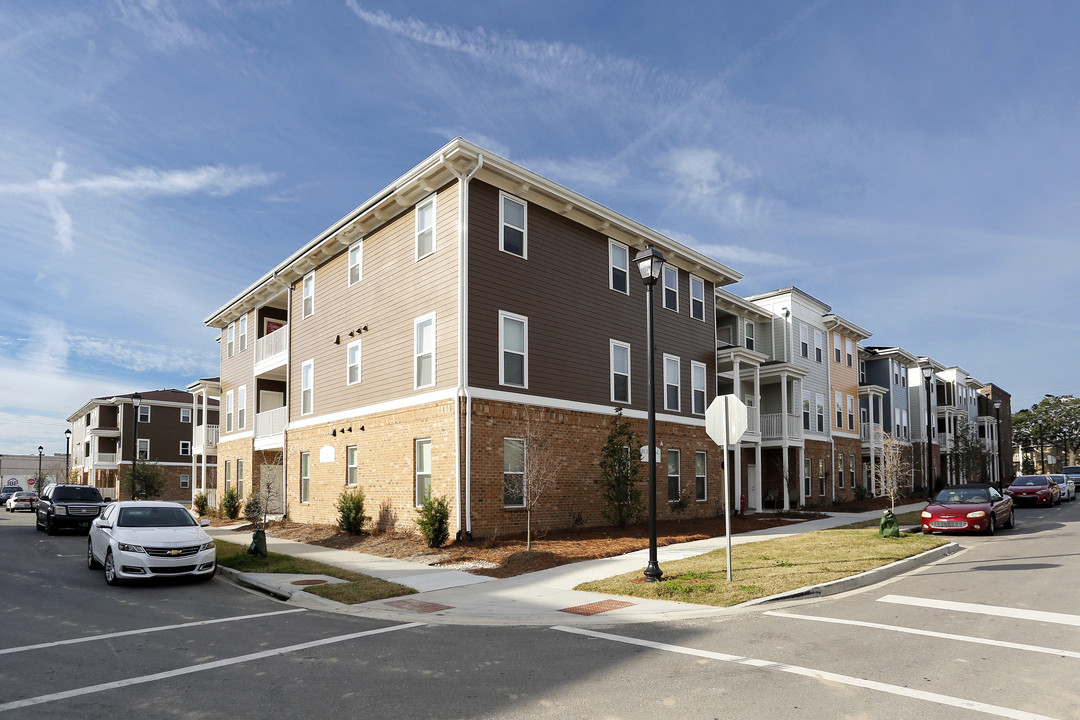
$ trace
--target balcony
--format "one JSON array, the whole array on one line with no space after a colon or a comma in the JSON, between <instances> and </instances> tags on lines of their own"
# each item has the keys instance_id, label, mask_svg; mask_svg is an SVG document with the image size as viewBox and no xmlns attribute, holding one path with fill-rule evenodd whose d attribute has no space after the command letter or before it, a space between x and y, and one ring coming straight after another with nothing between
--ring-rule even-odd
<instances>
[{"instance_id":1,"label":"balcony","mask_svg":"<svg viewBox=\"0 0 1080 720\"><path fill-rule=\"evenodd\" d=\"M284 378L284 369L287 360L288 342L288 325L284 325L273 332L255 340L255 366L254 371L256 376L269 375L280 376L279 380ZM281 372L274 373L275 369Z\"/></svg>"},{"instance_id":2,"label":"balcony","mask_svg":"<svg viewBox=\"0 0 1080 720\"><path fill-rule=\"evenodd\" d=\"M862 423L860 426L860 438L863 443L869 443L871 438L871 434L872 432L875 439L875 445L880 446L882 441L882 425L879 423Z\"/></svg>"},{"instance_id":3,"label":"balcony","mask_svg":"<svg viewBox=\"0 0 1080 720\"><path fill-rule=\"evenodd\" d=\"M202 454L205 449L215 449L219 440L219 425L215 424L213 425L200 425L195 428L193 447L194 454Z\"/></svg>"},{"instance_id":4,"label":"balcony","mask_svg":"<svg viewBox=\"0 0 1080 720\"><path fill-rule=\"evenodd\" d=\"M783 413L778 413L761 414L761 432L763 440L778 440L783 438ZM802 440L803 434L800 415L788 415L788 440Z\"/></svg>"},{"instance_id":5,"label":"balcony","mask_svg":"<svg viewBox=\"0 0 1080 720\"><path fill-rule=\"evenodd\" d=\"M118 453L97 452L88 458L89 463L83 466L87 469L116 469L118 466L118 461L119 457Z\"/></svg>"},{"instance_id":6,"label":"balcony","mask_svg":"<svg viewBox=\"0 0 1080 720\"><path fill-rule=\"evenodd\" d=\"M275 409L258 413L255 415L255 437L256 441L262 439L273 438L283 436L284 431L288 418L288 413L287 406Z\"/></svg>"}]
</instances>

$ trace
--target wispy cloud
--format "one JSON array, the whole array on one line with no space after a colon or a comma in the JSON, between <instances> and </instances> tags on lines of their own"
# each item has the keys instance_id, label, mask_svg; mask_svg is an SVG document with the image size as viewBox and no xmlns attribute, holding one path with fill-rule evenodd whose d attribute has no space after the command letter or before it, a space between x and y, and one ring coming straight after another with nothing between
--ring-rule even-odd
<instances>
[{"instance_id":1,"label":"wispy cloud","mask_svg":"<svg viewBox=\"0 0 1080 720\"><path fill-rule=\"evenodd\" d=\"M205 34L193 28L182 20L174 3L160 0L113 0L112 5L116 17L124 24L146 37L150 45L159 51L168 52L181 48L200 48L208 46L208 39Z\"/></svg>"},{"instance_id":2,"label":"wispy cloud","mask_svg":"<svg viewBox=\"0 0 1080 720\"><path fill-rule=\"evenodd\" d=\"M754 196L748 188L755 174L726 153L705 147L683 147L668 152L662 166L665 176L671 179L675 205L691 208L727 227L738 228L757 228L768 224L773 205L768 199Z\"/></svg>"},{"instance_id":3,"label":"wispy cloud","mask_svg":"<svg viewBox=\"0 0 1080 720\"><path fill-rule=\"evenodd\" d=\"M755 250L742 246L701 242L696 237L679 231L669 230L660 230L664 235L730 266L737 267L744 265L749 265L790 268L805 265L800 259L773 253Z\"/></svg>"}]
</instances>

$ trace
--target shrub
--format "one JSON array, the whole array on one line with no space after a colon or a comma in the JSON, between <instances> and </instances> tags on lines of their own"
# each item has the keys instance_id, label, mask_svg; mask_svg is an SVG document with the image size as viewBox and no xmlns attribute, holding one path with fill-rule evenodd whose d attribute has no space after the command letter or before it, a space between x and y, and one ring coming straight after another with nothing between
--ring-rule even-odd
<instances>
[{"instance_id":1,"label":"shrub","mask_svg":"<svg viewBox=\"0 0 1080 720\"><path fill-rule=\"evenodd\" d=\"M244 507L244 516L247 521L257 525L261 522L263 515L263 503L259 492L253 492L247 501Z\"/></svg>"},{"instance_id":2,"label":"shrub","mask_svg":"<svg viewBox=\"0 0 1080 720\"><path fill-rule=\"evenodd\" d=\"M365 494L361 488L343 491L337 501L335 507L339 514L338 524L341 530L355 535L360 533L365 520L364 511Z\"/></svg>"},{"instance_id":3,"label":"shrub","mask_svg":"<svg viewBox=\"0 0 1080 720\"><path fill-rule=\"evenodd\" d=\"M419 512L419 517L416 521L425 539L427 546L433 548L440 547L449 537L449 504L446 497L432 498L430 492L425 497Z\"/></svg>"},{"instance_id":4,"label":"shrub","mask_svg":"<svg viewBox=\"0 0 1080 720\"><path fill-rule=\"evenodd\" d=\"M225 492L221 501L221 511L228 519L237 519L240 511L240 501L234 488L228 488Z\"/></svg>"},{"instance_id":5,"label":"shrub","mask_svg":"<svg viewBox=\"0 0 1080 720\"><path fill-rule=\"evenodd\" d=\"M689 489L684 488L680 493L678 500L668 503L669 511L676 516L676 520L681 520L683 513L687 510L691 503L692 498Z\"/></svg>"},{"instance_id":6,"label":"shrub","mask_svg":"<svg viewBox=\"0 0 1080 720\"><path fill-rule=\"evenodd\" d=\"M195 495L193 499L193 504L196 511L200 516L207 514L208 506L208 499L205 493L201 492Z\"/></svg>"},{"instance_id":7,"label":"shrub","mask_svg":"<svg viewBox=\"0 0 1080 720\"><path fill-rule=\"evenodd\" d=\"M602 448L599 463L601 478L599 484L603 505L602 514L608 521L621 527L636 521L643 512L643 494L639 481L638 472L640 463L634 458L632 449L640 446L640 440L633 431L631 422L622 418L622 408L617 408L609 423L609 434Z\"/></svg>"}]
</instances>

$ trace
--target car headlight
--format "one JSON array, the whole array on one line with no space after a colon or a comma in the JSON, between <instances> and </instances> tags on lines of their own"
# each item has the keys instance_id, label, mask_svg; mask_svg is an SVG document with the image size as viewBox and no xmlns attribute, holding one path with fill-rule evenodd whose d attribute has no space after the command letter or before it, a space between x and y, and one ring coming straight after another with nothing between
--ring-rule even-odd
<instances>
[{"instance_id":1,"label":"car headlight","mask_svg":"<svg viewBox=\"0 0 1080 720\"><path fill-rule=\"evenodd\" d=\"M201 545L199 549L199 552L215 548L215 542L212 540L208 542Z\"/></svg>"},{"instance_id":2,"label":"car headlight","mask_svg":"<svg viewBox=\"0 0 1080 720\"><path fill-rule=\"evenodd\" d=\"M136 553L145 553L143 547L137 545L124 543L118 543L118 548L120 551Z\"/></svg>"},{"instance_id":3,"label":"car headlight","mask_svg":"<svg viewBox=\"0 0 1080 720\"><path fill-rule=\"evenodd\" d=\"M54 506L54 514L59 515L67 515L68 513L66 506Z\"/></svg>"},{"instance_id":4,"label":"car headlight","mask_svg":"<svg viewBox=\"0 0 1080 720\"><path fill-rule=\"evenodd\" d=\"M967 518L981 518L986 516L986 512L982 510L971 512L966 515Z\"/></svg>"},{"instance_id":5,"label":"car headlight","mask_svg":"<svg viewBox=\"0 0 1080 720\"><path fill-rule=\"evenodd\" d=\"M931 518L932 514L928 511L925 510L921 512L921 517L924 518Z\"/></svg>"}]
</instances>

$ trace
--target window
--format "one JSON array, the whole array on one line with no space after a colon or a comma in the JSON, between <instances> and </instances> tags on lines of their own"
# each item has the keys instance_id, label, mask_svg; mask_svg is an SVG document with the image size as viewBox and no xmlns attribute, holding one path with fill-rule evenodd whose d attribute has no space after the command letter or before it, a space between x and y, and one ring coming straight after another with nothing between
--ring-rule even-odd
<instances>
[{"instance_id":1,"label":"window","mask_svg":"<svg viewBox=\"0 0 1080 720\"><path fill-rule=\"evenodd\" d=\"M347 385L358 384L361 380L361 340L355 340L347 346Z\"/></svg>"},{"instance_id":2,"label":"window","mask_svg":"<svg viewBox=\"0 0 1080 720\"><path fill-rule=\"evenodd\" d=\"M854 398L853 395L847 395L847 414L848 430L855 430Z\"/></svg>"},{"instance_id":3,"label":"window","mask_svg":"<svg viewBox=\"0 0 1080 720\"><path fill-rule=\"evenodd\" d=\"M434 194L420 203L416 206L415 221L415 259L419 260L433 253L436 248L435 211L436 211Z\"/></svg>"},{"instance_id":4,"label":"window","mask_svg":"<svg viewBox=\"0 0 1080 720\"><path fill-rule=\"evenodd\" d=\"M679 308L678 297L678 269L670 265L665 264L662 271L663 283L663 307L678 312Z\"/></svg>"},{"instance_id":5,"label":"window","mask_svg":"<svg viewBox=\"0 0 1080 720\"><path fill-rule=\"evenodd\" d=\"M850 458L850 462L849 469L851 481L851 485L853 488L856 484L856 477L855 473L856 465L855 455L851 453Z\"/></svg>"},{"instance_id":6,"label":"window","mask_svg":"<svg viewBox=\"0 0 1080 720\"><path fill-rule=\"evenodd\" d=\"M834 361L837 363L841 363L841 336L837 333L833 332L834 342Z\"/></svg>"},{"instance_id":7,"label":"window","mask_svg":"<svg viewBox=\"0 0 1080 720\"><path fill-rule=\"evenodd\" d=\"M837 483L839 489L843 489L845 482L845 474L844 470L845 464L845 457L842 453L837 456Z\"/></svg>"},{"instance_id":8,"label":"window","mask_svg":"<svg viewBox=\"0 0 1080 720\"><path fill-rule=\"evenodd\" d=\"M753 322L745 322L745 347L749 350L755 350L755 327Z\"/></svg>"},{"instance_id":9,"label":"window","mask_svg":"<svg viewBox=\"0 0 1080 720\"><path fill-rule=\"evenodd\" d=\"M706 366L702 363L696 362L692 362L692 412L695 414L704 415L706 407Z\"/></svg>"},{"instance_id":10,"label":"window","mask_svg":"<svg viewBox=\"0 0 1080 720\"><path fill-rule=\"evenodd\" d=\"M609 288L618 292L629 294L629 251L626 246L613 240L609 240L609 263L610 269Z\"/></svg>"},{"instance_id":11,"label":"window","mask_svg":"<svg viewBox=\"0 0 1080 720\"><path fill-rule=\"evenodd\" d=\"M902 410L901 422L903 430L903 434L902 436L904 440L910 439L909 415L907 410Z\"/></svg>"},{"instance_id":12,"label":"window","mask_svg":"<svg viewBox=\"0 0 1080 720\"><path fill-rule=\"evenodd\" d=\"M503 444L504 464L504 507L525 507L525 443L524 439L504 438Z\"/></svg>"},{"instance_id":13,"label":"window","mask_svg":"<svg viewBox=\"0 0 1080 720\"><path fill-rule=\"evenodd\" d=\"M500 242L500 249L505 252L525 258L527 250L527 222L526 203L518 199L501 193L500 218L501 233Z\"/></svg>"},{"instance_id":14,"label":"window","mask_svg":"<svg viewBox=\"0 0 1080 720\"><path fill-rule=\"evenodd\" d=\"M138 441L138 460L149 460L150 456L149 454L150 440L141 437Z\"/></svg>"},{"instance_id":15,"label":"window","mask_svg":"<svg viewBox=\"0 0 1080 720\"><path fill-rule=\"evenodd\" d=\"M611 401L630 405L630 345L610 339L611 394Z\"/></svg>"},{"instance_id":16,"label":"window","mask_svg":"<svg viewBox=\"0 0 1080 720\"><path fill-rule=\"evenodd\" d=\"M191 441L180 441L179 446L180 444L179 453L182 456L191 456Z\"/></svg>"},{"instance_id":17,"label":"window","mask_svg":"<svg viewBox=\"0 0 1080 720\"><path fill-rule=\"evenodd\" d=\"M819 363L823 362L823 336L820 330L814 330L815 354L815 360Z\"/></svg>"},{"instance_id":18,"label":"window","mask_svg":"<svg viewBox=\"0 0 1080 720\"><path fill-rule=\"evenodd\" d=\"M237 392L237 429L244 429L246 426L246 386L241 386Z\"/></svg>"},{"instance_id":19,"label":"window","mask_svg":"<svg viewBox=\"0 0 1080 720\"><path fill-rule=\"evenodd\" d=\"M189 488L190 484L190 474L180 474L179 478L180 480L180 488Z\"/></svg>"},{"instance_id":20,"label":"window","mask_svg":"<svg viewBox=\"0 0 1080 720\"><path fill-rule=\"evenodd\" d=\"M304 318L312 316L314 312L315 275L313 270L304 276L302 283L302 314Z\"/></svg>"},{"instance_id":21,"label":"window","mask_svg":"<svg viewBox=\"0 0 1080 720\"><path fill-rule=\"evenodd\" d=\"M811 430L811 409L810 394L807 392L803 392L802 397L803 430Z\"/></svg>"},{"instance_id":22,"label":"window","mask_svg":"<svg viewBox=\"0 0 1080 720\"><path fill-rule=\"evenodd\" d=\"M231 480L231 469L232 465L230 460L226 460L224 470L225 474L224 483L224 492L228 492Z\"/></svg>"},{"instance_id":23,"label":"window","mask_svg":"<svg viewBox=\"0 0 1080 720\"><path fill-rule=\"evenodd\" d=\"M846 353L846 365L849 367L853 367L853 342L851 338L845 339Z\"/></svg>"},{"instance_id":24,"label":"window","mask_svg":"<svg viewBox=\"0 0 1080 720\"><path fill-rule=\"evenodd\" d=\"M695 453L695 498L698 502L707 500L707 475L706 471L707 463L707 453L703 451L699 451Z\"/></svg>"},{"instance_id":25,"label":"window","mask_svg":"<svg viewBox=\"0 0 1080 720\"><path fill-rule=\"evenodd\" d=\"M227 327L227 336L226 355L230 358L234 356L235 342L235 323L230 323Z\"/></svg>"},{"instance_id":26,"label":"window","mask_svg":"<svg viewBox=\"0 0 1080 720\"><path fill-rule=\"evenodd\" d=\"M668 502L677 502L680 498L681 493L680 482L680 451L668 449L667 455L668 495Z\"/></svg>"},{"instance_id":27,"label":"window","mask_svg":"<svg viewBox=\"0 0 1080 720\"><path fill-rule=\"evenodd\" d=\"M843 396L841 392L835 392L834 398L835 400L835 414L836 426L839 430L843 428Z\"/></svg>"},{"instance_id":28,"label":"window","mask_svg":"<svg viewBox=\"0 0 1080 720\"><path fill-rule=\"evenodd\" d=\"M435 358L435 315L431 314L414 320L414 366L415 374L414 383L416 389L433 386L435 382L434 362Z\"/></svg>"},{"instance_id":29,"label":"window","mask_svg":"<svg viewBox=\"0 0 1080 720\"><path fill-rule=\"evenodd\" d=\"M804 458L803 467L804 495L808 498L812 492L812 458Z\"/></svg>"},{"instance_id":30,"label":"window","mask_svg":"<svg viewBox=\"0 0 1080 720\"><path fill-rule=\"evenodd\" d=\"M138 409L138 421L141 423L149 423L151 415L151 410L150 406L146 405L140 405Z\"/></svg>"},{"instance_id":31,"label":"window","mask_svg":"<svg viewBox=\"0 0 1080 720\"><path fill-rule=\"evenodd\" d=\"M314 379L313 375L314 369L314 360L308 360L302 364L301 375L301 415L310 414L313 412L313 387Z\"/></svg>"},{"instance_id":32,"label":"window","mask_svg":"<svg viewBox=\"0 0 1080 720\"><path fill-rule=\"evenodd\" d=\"M348 446L346 449L346 485L351 486L356 486L358 481L357 446Z\"/></svg>"},{"instance_id":33,"label":"window","mask_svg":"<svg viewBox=\"0 0 1080 720\"><path fill-rule=\"evenodd\" d=\"M244 459L238 459L237 462L236 485L237 489L237 496L241 501L244 497Z\"/></svg>"},{"instance_id":34,"label":"window","mask_svg":"<svg viewBox=\"0 0 1080 720\"><path fill-rule=\"evenodd\" d=\"M225 423L225 429L227 433L233 431L234 417L234 391L230 390L226 392Z\"/></svg>"},{"instance_id":35,"label":"window","mask_svg":"<svg viewBox=\"0 0 1080 720\"><path fill-rule=\"evenodd\" d=\"M415 443L415 502L417 507L423 504L426 497L430 494L431 488L431 438L417 439Z\"/></svg>"},{"instance_id":36,"label":"window","mask_svg":"<svg viewBox=\"0 0 1080 720\"><path fill-rule=\"evenodd\" d=\"M802 357L809 358L809 328L805 325L800 325L800 353Z\"/></svg>"},{"instance_id":37,"label":"window","mask_svg":"<svg viewBox=\"0 0 1080 720\"><path fill-rule=\"evenodd\" d=\"M822 458L819 461L819 495L824 497L826 493L826 486L827 464L826 459Z\"/></svg>"},{"instance_id":38,"label":"window","mask_svg":"<svg viewBox=\"0 0 1080 720\"><path fill-rule=\"evenodd\" d=\"M679 358L664 354L664 379L665 389L664 404L665 410L680 411L680 362Z\"/></svg>"},{"instance_id":39,"label":"window","mask_svg":"<svg viewBox=\"0 0 1080 720\"><path fill-rule=\"evenodd\" d=\"M359 283L362 279L363 240L359 240L351 245L348 251L348 285L351 286Z\"/></svg>"},{"instance_id":40,"label":"window","mask_svg":"<svg viewBox=\"0 0 1080 720\"><path fill-rule=\"evenodd\" d=\"M180 408L180 423L190 423L192 418L192 408Z\"/></svg>"},{"instance_id":41,"label":"window","mask_svg":"<svg viewBox=\"0 0 1080 720\"><path fill-rule=\"evenodd\" d=\"M300 503L308 503L310 500L310 452L300 452Z\"/></svg>"},{"instance_id":42,"label":"window","mask_svg":"<svg viewBox=\"0 0 1080 720\"><path fill-rule=\"evenodd\" d=\"M238 332L238 338L239 352L245 351L247 346L247 316L246 314L239 319Z\"/></svg>"},{"instance_id":43,"label":"window","mask_svg":"<svg viewBox=\"0 0 1080 720\"><path fill-rule=\"evenodd\" d=\"M704 320L705 295L704 288L704 280L693 275L690 275L690 314L693 319Z\"/></svg>"},{"instance_id":44,"label":"window","mask_svg":"<svg viewBox=\"0 0 1080 720\"><path fill-rule=\"evenodd\" d=\"M500 384L527 388L527 318L500 311Z\"/></svg>"},{"instance_id":45,"label":"window","mask_svg":"<svg viewBox=\"0 0 1080 720\"><path fill-rule=\"evenodd\" d=\"M866 368L866 364L865 360L859 359L859 380L861 384L866 384L867 380Z\"/></svg>"},{"instance_id":46,"label":"window","mask_svg":"<svg viewBox=\"0 0 1080 720\"><path fill-rule=\"evenodd\" d=\"M816 413L817 419L816 428L818 432L824 432L824 394L816 394Z\"/></svg>"}]
</instances>

